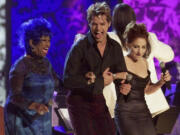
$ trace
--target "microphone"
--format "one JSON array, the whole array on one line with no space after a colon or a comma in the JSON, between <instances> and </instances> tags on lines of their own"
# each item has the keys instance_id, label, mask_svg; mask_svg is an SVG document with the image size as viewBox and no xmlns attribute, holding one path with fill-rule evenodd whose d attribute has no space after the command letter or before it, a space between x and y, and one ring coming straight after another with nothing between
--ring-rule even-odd
<instances>
[{"instance_id":1,"label":"microphone","mask_svg":"<svg viewBox=\"0 0 180 135\"><path fill-rule=\"evenodd\" d=\"M161 62L160 65L161 70L164 75L166 71L167 70L165 66L165 63L163 62ZM171 82L169 81L168 80L165 84L166 88L168 88L170 91L171 87Z\"/></svg>"},{"instance_id":2,"label":"microphone","mask_svg":"<svg viewBox=\"0 0 180 135\"><path fill-rule=\"evenodd\" d=\"M125 84L126 84L130 83L133 77L133 75L131 74L127 74L126 77ZM129 94L129 92L127 95L123 95L125 103L126 102L127 102Z\"/></svg>"}]
</instances>

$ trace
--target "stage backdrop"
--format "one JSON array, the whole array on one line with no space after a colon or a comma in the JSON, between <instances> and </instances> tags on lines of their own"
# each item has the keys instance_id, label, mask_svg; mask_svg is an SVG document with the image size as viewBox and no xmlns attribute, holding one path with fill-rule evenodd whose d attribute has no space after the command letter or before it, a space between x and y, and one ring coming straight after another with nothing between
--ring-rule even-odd
<instances>
[{"instance_id":1,"label":"stage backdrop","mask_svg":"<svg viewBox=\"0 0 180 135\"><path fill-rule=\"evenodd\" d=\"M53 29L52 45L48 54L48 58L49 58L56 72L61 76L62 76L65 58L70 48L73 43L74 37L76 33L85 33L88 31L88 27L86 19L86 11L88 6L93 3L99 0L23 0L11 0L11 16L11 35L12 39L11 44L11 63L13 64L15 60L19 58L24 52L24 50L18 43L18 36L17 31L21 23L29 19L37 17L44 17L52 23ZM142 22L146 24L148 28L148 30L157 34L159 39L164 42L172 46L175 52L175 61L180 61L180 55L179 57L180 49L178 46L180 42L180 0L140 0L124 0L124 3L131 5L135 9L137 16L138 22ZM107 2L111 7L113 9L118 0L108 0Z\"/></svg>"}]
</instances>

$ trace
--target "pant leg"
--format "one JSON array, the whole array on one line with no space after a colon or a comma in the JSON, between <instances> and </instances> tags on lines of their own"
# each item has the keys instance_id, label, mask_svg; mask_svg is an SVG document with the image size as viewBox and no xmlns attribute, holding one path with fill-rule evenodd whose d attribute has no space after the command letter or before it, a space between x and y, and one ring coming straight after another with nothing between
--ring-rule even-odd
<instances>
[{"instance_id":1,"label":"pant leg","mask_svg":"<svg viewBox=\"0 0 180 135\"><path fill-rule=\"evenodd\" d=\"M86 111L87 109L82 97L77 95L73 96L69 95L67 98L67 106L70 118L73 128L75 135L87 135L85 134L89 135L93 134L91 130L93 125L91 123L91 118L90 120L89 115L87 111Z\"/></svg>"},{"instance_id":2,"label":"pant leg","mask_svg":"<svg viewBox=\"0 0 180 135\"><path fill-rule=\"evenodd\" d=\"M96 115L98 116L93 119L96 121L96 125L97 125L96 129L99 129L98 134L99 135L114 135L116 134L116 130L114 121L113 120L110 116L110 114L108 111L102 114Z\"/></svg>"},{"instance_id":3,"label":"pant leg","mask_svg":"<svg viewBox=\"0 0 180 135\"><path fill-rule=\"evenodd\" d=\"M115 127L110 115L110 114L106 105L105 102L103 95L100 96L94 97L93 98L93 99L88 101L84 100L84 98L80 96L69 96L67 99L67 104L70 117L74 130L75 134L78 135L115 135Z\"/></svg>"}]
</instances>

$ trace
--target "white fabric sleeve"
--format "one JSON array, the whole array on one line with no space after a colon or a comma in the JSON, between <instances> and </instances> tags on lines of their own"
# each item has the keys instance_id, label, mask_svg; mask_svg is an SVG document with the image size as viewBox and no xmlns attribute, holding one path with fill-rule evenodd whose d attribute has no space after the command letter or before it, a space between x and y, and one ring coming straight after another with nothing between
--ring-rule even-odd
<instances>
[{"instance_id":1,"label":"white fabric sleeve","mask_svg":"<svg viewBox=\"0 0 180 135\"><path fill-rule=\"evenodd\" d=\"M152 57L154 57L158 59L160 61L164 62L168 62L172 61L174 57L174 53L171 47L168 45L158 40L156 35L154 33L150 33L149 31L149 42L151 46L151 50L152 48L151 53Z\"/></svg>"}]
</instances>

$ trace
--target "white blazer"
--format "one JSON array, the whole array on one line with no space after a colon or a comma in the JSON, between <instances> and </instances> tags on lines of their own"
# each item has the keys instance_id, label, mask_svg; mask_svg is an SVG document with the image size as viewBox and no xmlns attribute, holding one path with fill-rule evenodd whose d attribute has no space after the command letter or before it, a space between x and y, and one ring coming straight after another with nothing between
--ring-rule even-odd
<instances>
[{"instance_id":1,"label":"white blazer","mask_svg":"<svg viewBox=\"0 0 180 135\"><path fill-rule=\"evenodd\" d=\"M150 77L152 82L155 83L158 81L153 58L155 57L157 59L161 62L167 62L172 61L174 57L174 53L171 47L158 40L155 34L149 32L149 42L151 46L151 52L148 58L147 58L149 69L151 73ZM165 110L169 109L169 106L161 89L160 89L155 92L149 95L145 95L146 102L151 113L153 117L160 113L165 111ZM114 110L116 102L117 97L116 94L114 83L111 83L103 89L103 94L105 98L106 102L107 105L112 118L114 117ZM113 39L119 43L121 46L121 42L118 36L113 32L108 32L108 35ZM125 57L128 53L127 51L123 50L123 54Z\"/></svg>"}]
</instances>

